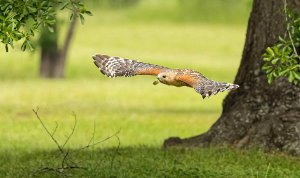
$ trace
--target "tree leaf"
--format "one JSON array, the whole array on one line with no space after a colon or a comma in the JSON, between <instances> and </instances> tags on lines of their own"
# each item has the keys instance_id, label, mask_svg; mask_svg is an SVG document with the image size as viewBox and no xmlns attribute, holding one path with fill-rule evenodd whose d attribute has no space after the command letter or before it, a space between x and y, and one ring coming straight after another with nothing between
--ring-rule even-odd
<instances>
[{"instance_id":1,"label":"tree leaf","mask_svg":"<svg viewBox=\"0 0 300 178\"><path fill-rule=\"evenodd\" d=\"M83 15L81 14L79 14L80 18L81 24L85 24L84 23L85 20Z\"/></svg>"},{"instance_id":2,"label":"tree leaf","mask_svg":"<svg viewBox=\"0 0 300 178\"><path fill-rule=\"evenodd\" d=\"M36 8L31 6L27 6L28 11L31 13L33 13L37 11L37 9Z\"/></svg>"},{"instance_id":3,"label":"tree leaf","mask_svg":"<svg viewBox=\"0 0 300 178\"><path fill-rule=\"evenodd\" d=\"M48 26L48 30L51 32L54 32L54 28L52 26Z\"/></svg>"},{"instance_id":4,"label":"tree leaf","mask_svg":"<svg viewBox=\"0 0 300 178\"><path fill-rule=\"evenodd\" d=\"M273 79L273 75L268 75L268 83L271 84Z\"/></svg>"},{"instance_id":5,"label":"tree leaf","mask_svg":"<svg viewBox=\"0 0 300 178\"><path fill-rule=\"evenodd\" d=\"M26 50L26 41L28 40L26 40L22 43L21 50L24 51Z\"/></svg>"},{"instance_id":6,"label":"tree leaf","mask_svg":"<svg viewBox=\"0 0 300 178\"><path fill-rule=\"evenodd\" d=\"M33 51L34 49L31 43L29 43L31 42L27 40L27 46L28 46L30 51Z\"/></svg>"},{"instance_id":7,"label":"tree leaf","mask_svg":"<svg viewBox=\"0 0 300 178\"><path fill-rule=\"evenodd\" d=\"M266 49L267 53L268 53L273 56L275 55L272 49L272 48L269 47Z\"/></svg>"},{"instance_id":8,"label":"tree leaf","mask_svg":"<svg viewBox=\"0 0 300 178\"><path fill-rule=\"evenodd\" d=\"M74 13L71 13L70 17L70 21L72 21L74 16Z\"/></svg>"},{"instance_id":9,"label":"tree leaf","mask_svg":"<svg viewBox=\"0 0 300 178\"><path fill-rule=\"evenodd\" d=\"M293 72L294 77L298 80L300 80L300 74L298 72L294 71Z\"/></svg>"},{"instance_id":10,"label":"tree leaf","mask_svg":"<svg viewBox=\"0 0 300 178\"><path fill-rule=\"evenodd\" d=\"M289 82L293 82L294 78L294 76L292 72L290 70L288 78Z\"/></svg>"},{"instance_id":11,"label":"tree leaf","mask_svg":"<svg viewBox=\"0 0 300 178\"><path fill-rule=\"evenodd\" d=\"M269 61L273 58L265 57L264 57L263 60L265 61Z\"/></svg>"},{"instance_id":12,"label":"tree leaf","mask_svg":"<svg viewBox=\"0 0 300 178\"><path fill-rule=\"evenodd\" d=\"M65 2L60 9L61 10L65 9L69 4L71 2Z\"/></svg>"},{"instance_id":13,"label":"tree leaf","mask_svg":"<svg viewBox=\"0 0 300 178\"><path fill-rule=\"evenodd\" d=\"M263 70L267 70L273 68L273 67L265 64L262 68Z\"/></svg>"},{"instance_id":14,"label":"tree leaf","mask_svg":"<svg viewBox=\"0 0 300 178\"><path fill-rule=\"evenodd\" d=\"M285 74L290 70L288 69L285 70L280 72L279 71L279 76L283 76Z\"/></svg>"},{"instance_id":15,"label":"tree leaf","mask_svg":"<svg viewBox=\"0 0 300 178\"><path fill-rule=\"evenodd\" d=\"M274 66L279 60L279 58L276 58L272 60L271 62Z\"/></svg>"},{"instance_id":16,"label":"tree leaf","mask_svg":"<svg viewBox=\"0 0 300 178\"><path fill-rule=\"evenodd\" d=\"M279 41L285 43L286 43L286 39L285 41L280 35L279 37Z\"/></svg>"},{"instance_id":17,"label":"tree leaf","mask_svg":"<svg viewBox=\"0 0 300 178\"><path fill-rule=\"evenodd\" d=\"M85 11L85 15L86 14L90 16L94 16L93 15L91 11Z\"/></svg>"}]
</instances>

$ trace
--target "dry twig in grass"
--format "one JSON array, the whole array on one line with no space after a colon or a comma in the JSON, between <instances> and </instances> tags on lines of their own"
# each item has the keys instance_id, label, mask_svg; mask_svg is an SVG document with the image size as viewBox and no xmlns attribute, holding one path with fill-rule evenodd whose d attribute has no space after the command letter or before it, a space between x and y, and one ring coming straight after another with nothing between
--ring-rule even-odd
<instances>
[{"instance_id":1,"label":"dry twig in grass","mask_svg":"<svg viewBox=\"0 0 300 178\"><path fill-rule=\"evenodd\" d=\"M74 123L71 132L67 137L65 141L61 145L58 141L54 136L55 132L56 133L58 126L57 122L53 131L51 133L44 123L40 117L38 112L40 108L34 109L33 110L34 114L41 124L43 128L57 147L60 154L59 155L60 162L59 166L47 167L43 167L35 171L33 175L37 175L43 173L47 173L51 172L59 175L64 177L68 177L69 176L66 171L68 171L74 169L88 169L85 167L79 165L84 161L76 161L78 162L73 161L73 159L72 155L79 152L95 146L100 144L114 137L116 137L118 141L118 145L115 150L111 160L111 170L113 167L114 161L121 144L118 134L120 133L120 130L115 133L112 135L104 139L95 142L95 130L96 132L95 121L94 124L94 128L92 136L87 145L78 148L73 150L67 149L65 147L68 143L72 137L76 129L77 125L77 117L75 113L73 111Z\"/></svg>"}]
</instances>

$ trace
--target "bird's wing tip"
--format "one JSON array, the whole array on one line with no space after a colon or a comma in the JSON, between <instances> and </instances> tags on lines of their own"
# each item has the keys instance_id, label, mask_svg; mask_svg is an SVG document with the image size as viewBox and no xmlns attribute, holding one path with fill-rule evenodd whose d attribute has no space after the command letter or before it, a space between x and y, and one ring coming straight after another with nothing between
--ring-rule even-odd
<instances>
[{"instance_id":1,"label":"bird's wing tip","mask_svg":"<svg viewBox=\"0 0 300 178\"><path fill-rule=\"evenodd\" d=\"M91 57L95 60L93 61L99 61L104 60L110 58L110 56L101 54L96 54Z\"/></svg>"},{"instance_id":2,"label":"bird's wing tip","mask_svg":"<svg viewBox=\"0 0 300 178\"><path fill-rule=\"evenodd\" d=\"M233 84L234 88L239 88L240 86L236 84Z\"/></svg>"},{"instance_id":3,"label":"bird's wing tip","mask_svg":"<svg viewBox=\"0 0 300 178\"><path fill-rule=\"evenodd\" d=\"M95 54L91 56L93 57L91 58L95 59L96 58L98 54Z\"/></svg>"},{"instance_id":4,"label":"bird's wing tip","mask_svg":"<svg viewBox=\"0 0 300 178\"><path fill-rule=\"evenodd\" d=\"M227 83L229 84L226 85L230 87L228 88L235 89L240 87L240 86L236 84Z\"/></svg>"}]
</instances>

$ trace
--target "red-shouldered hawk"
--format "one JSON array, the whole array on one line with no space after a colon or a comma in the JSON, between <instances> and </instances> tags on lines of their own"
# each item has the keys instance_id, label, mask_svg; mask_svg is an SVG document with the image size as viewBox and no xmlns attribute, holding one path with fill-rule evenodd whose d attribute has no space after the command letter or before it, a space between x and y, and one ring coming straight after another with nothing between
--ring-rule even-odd
<instances>
[{"instance_id":1,"label":"red-shouldered hawk","mask_svg":"<svg viewBox=\"0 0 300 178\"><path fill-rule=\"evenodd\" d=\"M120 57L111 57L106 55L102 55L98 54L98 55L93 56L94 64L100 69L101 73L109 77L118 77L120 76L129 77L137 75L156 75L158 80L158 81L153 82L154 86L160 82L167 85L171 85L179 87L183 86L192 87L197 92L201 94L203 98L211 96L223 91L235 89L239 87L238 85L224 82L218 82L208 79L200 73L193 70L187 69L172 69L165 67L136 61L136 60L125 59Z\"/></svg>"}]
</instances>

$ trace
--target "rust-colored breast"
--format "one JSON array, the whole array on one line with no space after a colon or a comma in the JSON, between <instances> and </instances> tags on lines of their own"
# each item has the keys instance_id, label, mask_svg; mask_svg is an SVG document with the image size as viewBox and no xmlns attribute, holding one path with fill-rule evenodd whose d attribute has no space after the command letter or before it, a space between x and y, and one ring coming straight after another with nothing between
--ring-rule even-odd
<instances>
[{"instance_id":1,"label":"rust-colored breast","mask_svg":"<svg viewBox=\"0 0 300 178\"><path fill-rule=\"evenodd\" d=\"M199 73L192 70L184 69L182 70L178 70L178 73L175 78L176 80L181 81L187 84L192 87L198 84L204 76L203 76Z\"/></svg>"},{"instance_id":2,"label":"rust-colored breast","mask_svg":"<svg viewBox=\"0 0 300 178\"><path fill-rule=\"evenodd\" d=\"M189 86L193 86L196 81L195 78L189 75L184 75L186 74L182 75L177 75L175 79L179 81L181 81L189 85Z\"/></svg>"}]
</instances>

